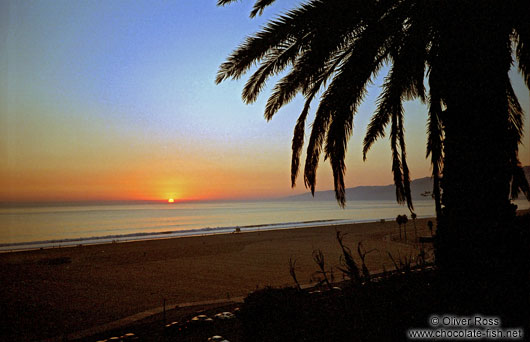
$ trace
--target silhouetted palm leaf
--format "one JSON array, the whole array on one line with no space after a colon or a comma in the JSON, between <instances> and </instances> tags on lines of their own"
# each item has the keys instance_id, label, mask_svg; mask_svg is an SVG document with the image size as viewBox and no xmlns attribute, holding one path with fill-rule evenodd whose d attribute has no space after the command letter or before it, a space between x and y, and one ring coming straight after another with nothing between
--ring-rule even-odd
<instances>
[{"instance_id":1,"label":"silhouetted palm leaf","mask_svg":"<svg viewBox=\"0 0 530 342\"><path fill-rule=\"evenodd\" d=\"M298 8L287 13L281 16L277 19L268 23L263 30L250 37L237 49L233 53L221 66L216 79L217 84L228 78L239 79L255 62L264 58L269 51L276 48L281 44L293 38L299 38L304 36L310 29L306 22L314 22L318 17L326 3L314 1L307 4L303 4Z\"/></svg>"},{"instance_id":2,"label":"silhouetted palm leaf","mask_svg":"<svg viewBox=\"0 0 530 342\"><path fill-rule=\"evenodd\" d=\"M517 45L515 51L519 66L519 69L525 81L527 86L530 87L530 23L528 20L528 11L530 11L530 5L525 1L521 1L521 7L517 9L521 12L517 12L517 22L515 26L516 33L516 37Z\"/></svg>"},{"instance_id":3,"label":"silhouetted palm leaf","mask_svg":"<svg viewBox=\"0 0 530 342\"><path fill-rule=\"evenodd\" d=\"M275 2L277 0L257 0L250 14L251 19L257 15L261 15L262 14L264 9L268 6ZM230 3L238 1L236 0L218 0L217 5L219 6L223 6Z\"/></svg>"},{"instance_id":4,"label":"silhouetted palm leaf","mask_svg":"<svg viewBox=\"0 0 530 342\"><path fill-rule=\"evenodd\" d=\"M257 0L250 15L251 18L255 17L257 15L261 15L263 12L264 8L276 1L274 0Z\"/></svg>"}]
</instances>

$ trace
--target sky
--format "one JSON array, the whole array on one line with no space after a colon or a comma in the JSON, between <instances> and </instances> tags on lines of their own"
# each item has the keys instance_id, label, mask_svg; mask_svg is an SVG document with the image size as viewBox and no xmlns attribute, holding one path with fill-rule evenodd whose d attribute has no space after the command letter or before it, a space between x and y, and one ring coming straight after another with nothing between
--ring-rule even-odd
<instances>
[{"instance_id":1,"label":"sky","mask_svg":"<svg viewBox=\"0 0 530 342\"><path fill-rule=\"evenodd\" d=\"M99 200L198 200L272 198L305 192L302 176L293 190L290 186L291 134L304 102L300 96L284 108L268 123L262 116L273 79L255 104L247 105L241 101L241 91L247 78L215 85L214 80L219 66L235 48L270 19L296 5L297 1L279 0L260 17L251 20L248 16L254 1L243 0L224 7L216 7L216 0L135 1L3 0L0 4L0 202L94 201ZM385 74L383 70L374 81L354 120L354 132L349 145L347 161L346 187L392 184L389 142L386 137L374 145L366 162L362 161L362 139L377 99L380 84ZM417 101L407 102L405 123L407 147L412 178L430 176L430 163L425 158L427 108ZM523 165L530 165L530 139L528 133L529 93L516 69L509 73L525 112L526 132L520 154ZM317 190L327 190L333 187L330 167L321 160L317 176Z\"/></svg>"}]
</instances>

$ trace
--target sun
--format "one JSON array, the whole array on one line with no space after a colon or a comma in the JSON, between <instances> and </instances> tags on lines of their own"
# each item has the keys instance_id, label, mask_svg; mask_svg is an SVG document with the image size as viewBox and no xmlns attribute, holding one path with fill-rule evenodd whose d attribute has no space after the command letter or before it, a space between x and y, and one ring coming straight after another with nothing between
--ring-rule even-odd
<instances>
[{"instance_id":1,"label":"sun","mask_svg":"<svg viewBox=\"0 0 530 342\"><path fill-rule=\"evenodd\" d=\"M174 199L173 198L169 198L168 201L168 203L174 203Z\"/></svg>"}]
</instances>

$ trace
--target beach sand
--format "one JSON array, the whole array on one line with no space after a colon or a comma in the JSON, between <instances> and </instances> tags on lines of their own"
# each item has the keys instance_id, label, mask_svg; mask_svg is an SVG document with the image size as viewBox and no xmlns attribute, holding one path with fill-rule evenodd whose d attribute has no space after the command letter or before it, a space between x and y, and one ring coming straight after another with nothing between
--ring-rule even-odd
<instances>
[{"instance_id":1,"label":"beach sand","mask_svg":"<svg viewBox=\"0 0 530 342\"><path fill-rule=\"evenodd\" d=\"M294 286L288 267L289 257L296 261L297 278L301 284L308 284L317 268L312 258L313 250L322 249L327 264L332 267L337 281L343 278L338 270L340 249L336 239L336 230L347 233L344 240L357 258L357 243L361 240L366 250L377 249L366 256L367 266L373 271L394 268L388 256L388 251L395 257L417 257L417 246L394 240L399 234L396 222L390 221L383 223L367 223L204 236L59 248L0 254L0 340L10 339L25 340L58 336L100 325L153 308L162 306L163 300L171 306L181 303L243 296L254 290L268 286ZM427 226L427 219L417 219L418 235L430 236ZM414 237L413 223L411 219L407 225L408 240Z\"/></svg>"}]
</instances>

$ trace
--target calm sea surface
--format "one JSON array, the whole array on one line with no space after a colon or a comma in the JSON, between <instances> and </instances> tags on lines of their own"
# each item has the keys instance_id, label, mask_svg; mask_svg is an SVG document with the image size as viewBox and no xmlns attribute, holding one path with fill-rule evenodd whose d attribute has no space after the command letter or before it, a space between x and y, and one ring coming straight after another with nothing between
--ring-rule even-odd
<instances>
[{"instance_id":1,"label":"calm sea surface","mask_svg":"<svg viewBox=\"0 0 530 342\"><path fill-rule=\"evenodd\" d=\"M340 209L335 201L284 201L254 202L241 202L189 203L170 204L91 205L19 208L0 208L0 250L6 250L116 241L157 238L179 236L231 232L238 226L242 230L275 229L318 225L334 223L375 221L381 219L393 219L399 214L410 214L406 207L401 206L392 201L348 201L346 209ZM434 216L434 205L432 200L414 201L415 211L418 217ZM529 204L525 201L516 201L520 209L528 208Z\"/></svg>"}]
</instances>

